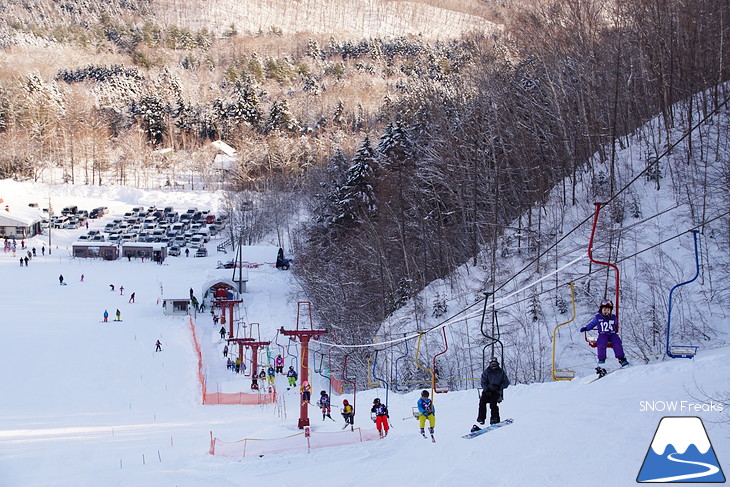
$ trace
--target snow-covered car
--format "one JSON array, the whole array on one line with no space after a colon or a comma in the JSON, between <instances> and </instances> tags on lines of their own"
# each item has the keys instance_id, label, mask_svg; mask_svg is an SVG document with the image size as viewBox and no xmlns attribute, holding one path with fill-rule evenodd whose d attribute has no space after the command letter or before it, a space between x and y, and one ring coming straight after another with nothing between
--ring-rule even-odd
<instances>
[{"instance_id":1,"label":"snow-covered car","mask_svg":"<svg viewBox=\"0 0 730 487\"><path fill-rule=\"evenodd\" d=\"M208 255L207 249L202 247L196 250L195 257L207 257Z\"/></svg>"},{"instance_id":2,"label":"snow-covered car","mask_svg":"<svg viewBox=\"0 0 730 487\"><path fill-rule=\"evenodd\" d=\"M181 252L180 248L176 246L173 246L168 248L168 255L171 256L180 256Z\"/></svg>"}]
</instances>

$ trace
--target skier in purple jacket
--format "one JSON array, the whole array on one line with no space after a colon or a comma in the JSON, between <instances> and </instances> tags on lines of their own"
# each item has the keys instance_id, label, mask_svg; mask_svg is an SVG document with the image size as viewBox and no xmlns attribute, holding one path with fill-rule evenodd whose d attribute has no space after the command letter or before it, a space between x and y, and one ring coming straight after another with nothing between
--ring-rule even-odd
<instances>
[{"instance_id":1,"label":"skier in purple jacket","mask_svg":"<svg viewBox=\"0 0 730 487\"><path fill-rule=\"evenodd\" d=\"M613 303L609 300L603 300L599 306L599 311L588 324L580 328L580 332L584 332L597 328L599 333L597 341L597 350L598 364L605 364L608 343L611 343L616 358L622 367L629 364L624 355L621 339L617 332L618 326L618 321L616 315L612 313L613 307Z\"/></svg>"}]
</instances>

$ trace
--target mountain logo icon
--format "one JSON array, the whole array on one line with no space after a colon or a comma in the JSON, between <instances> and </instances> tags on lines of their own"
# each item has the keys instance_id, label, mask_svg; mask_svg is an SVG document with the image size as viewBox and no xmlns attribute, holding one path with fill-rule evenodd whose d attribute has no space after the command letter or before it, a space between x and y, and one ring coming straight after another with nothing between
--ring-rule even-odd
<instances>
[{"instance_id":1,"label":"mountain logo icon","mask_svg":"<svg viewBox=\"0 0 730 487\"><path fill-rule=\"evenodd\" d=\"M640 483L648 483L671 482L722 483L726 480L702 421L699 417L664 417L660 421L641 468L636 480Z\"/></svg>"}]
</instances>

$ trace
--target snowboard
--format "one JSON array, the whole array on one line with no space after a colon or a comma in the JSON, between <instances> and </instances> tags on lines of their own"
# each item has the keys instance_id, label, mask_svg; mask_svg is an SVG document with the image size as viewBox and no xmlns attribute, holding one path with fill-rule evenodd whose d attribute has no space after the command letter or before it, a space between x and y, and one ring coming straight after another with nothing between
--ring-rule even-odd
<instances>
[{"instance_id":1,"label":"snowboard","mask_svg":"<svg viewBox=\"0 0 730 487\"><path fill-rule=\"evenodd\" d=\"M488 426L481 428L466 435L462 436L462 438L469 439L474 438L490 431L492 431L498 428L512 424L514 420L510 418L505 420L504 420L499 423L492 424ZM473 425L477 428L479 426Z\"/></svg>"},{"instance_id":2,"label":"snowboard","mask_svg":"<svg viewBox=\"0 0 730 487\"><path fill-rule=\"evenodd\" d=\"M596 367L596 372L598 375L597 377L587 382L587 384L588 384L592 383L617 371L624 369L630 365L625 365L627 366L621 366L617 368L610 370L606 370L605 368L601 367Z\"/></svg>"}]
</instances>

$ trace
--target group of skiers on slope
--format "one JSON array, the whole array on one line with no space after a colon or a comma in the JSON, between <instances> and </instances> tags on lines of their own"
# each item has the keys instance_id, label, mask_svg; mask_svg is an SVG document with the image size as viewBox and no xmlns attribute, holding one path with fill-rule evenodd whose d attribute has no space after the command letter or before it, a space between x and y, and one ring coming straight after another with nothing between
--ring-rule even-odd
<instances>
[{"instance_id":1,"label":"group of skiers on slope","mask_svg":"<svg viewBox=\"0 0 730 487\"><path fill-rule=\"evenodd\" d=\"M480 378L481 393L478 408L477 423L484 425L486 421L487 404L490 411L489 424L501 423L499 404L504 399L504 391L510 384L509 379L496 357L491 357ZM613 302L604 299L599 306L599 311L588 324L580 328L581 333L598 327L597 353L599 365L605 364L607 347L610 342L615 355L621 366L625 366L629 364L624 355L621 339L617 332L618 320L613 312ZM429 434L434 440L435 416L435 407L428 391L423 390L417 404L420 434L426 439L425 428L427 422L429 423ZM379 398L374 398L371 413L381 438L387 436L389 429L389 414L387 406L381 402ZM323 389L317 404L321 408L323 422L326 418L332 419L330 396ZM343 399L342 415L345 421L344 429L349 427L354 430L354 409L347 399ZM302 405L311 403L311 385L305 380L300 389ZM275 361L276 370L269 366L269 377L273 377L276 373L283 373L283 359L280 354ZM297 374L292 365L286 373L290 387L296 386ZM265 378L266 374L263 368L258 378ZM475 424L471 431L480 430ZM227 345L224 349L224 354L227 354Z\"/></svg>"}]
</instances>

